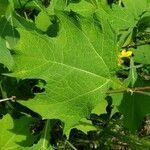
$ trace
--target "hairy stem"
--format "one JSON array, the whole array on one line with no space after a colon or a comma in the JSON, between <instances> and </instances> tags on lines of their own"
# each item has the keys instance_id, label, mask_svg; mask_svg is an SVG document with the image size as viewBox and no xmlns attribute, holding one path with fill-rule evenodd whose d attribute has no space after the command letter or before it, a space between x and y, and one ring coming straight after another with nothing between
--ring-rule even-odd
<instances>
[{"instance_id":1,"label":"hairy stem","mask_svg":"<svg viewBox=\"0 0 150 150\"><path fill-rule=\"evenodd\" d=\"M145 94L146 93L146 95L150 95L147 93L149 92L144 92L142 91L149 90L150 90L150 86L144 86L146 87L141 87L127 88L123 89L111 90L107 91L106 94L111 94L120 93L124 93L125 92L133 94L134 93L140 93L145 95Z\"/></svg>"},{"instance_id":2,"label":"hairy stem","mask_svg":"<svg viewBox=\"0 0 150 150\"><path fill-rule=\"evenodd\" d=\"M135 43L128 45L122 47L122 49L136 48L138 46L147 45L145 44L150 44L150 40L145 41L141 42L140 42L136 44L137 43Z\"/></svg>"}]
</instances>

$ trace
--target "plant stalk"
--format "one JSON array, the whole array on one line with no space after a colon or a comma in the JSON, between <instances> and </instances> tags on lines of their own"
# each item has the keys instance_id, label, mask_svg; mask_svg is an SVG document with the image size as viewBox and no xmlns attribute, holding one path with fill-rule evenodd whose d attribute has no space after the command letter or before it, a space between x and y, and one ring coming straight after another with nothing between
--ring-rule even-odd
<instances>
[{"instance_id":1,"label":"plant stalk","mask_svg":"<svg viewBox=\"0 0 150 150\"><path fill-rule=\"evenodd\" d=\"M129 88L114 90L110 90L106 92L106 94L110 94L121 93L125 92L133 94L134 93L138 93L145 94L146 93L146 95L149 95L148 92L143 92L143 91L148 90L150 90L150 86L146 86L144 87L139 87Z\"/></svg>"}]
</instances>

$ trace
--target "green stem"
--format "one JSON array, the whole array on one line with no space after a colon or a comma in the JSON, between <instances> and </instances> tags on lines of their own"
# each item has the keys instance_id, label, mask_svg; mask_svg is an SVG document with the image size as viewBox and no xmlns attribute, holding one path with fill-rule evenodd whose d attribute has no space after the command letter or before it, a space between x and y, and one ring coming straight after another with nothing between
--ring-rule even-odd
<instances>
[{"instance_id":1,"label":"green stem","mask_svg":"<svg viewBox=\"0 0 150 150\"><path fill-rule=\"evenodd\" d=\"M78 150L72 145L74 144L72 144L68 141L65 142L74 150Z\"/></svg>"},{"instance_id":2,"label":"green stem","mask_svg":"<svg viewBox=\"0 0 150 150\"><path fill-rule=\"evenodd\" d=\"M119 0L119 6L121 6L122 0Z\"/></svg>"},{"instance_id":3,"label":"green stem","mask_svg":"<svg viewBox=\"0 0 150 150\"><path fill-rule=\"evenodd\" d=\"M0 83L0 88L2 95L3 100L4 99L8 99L7 96L7 94L2 85L2 80ZM6 103L11 109L15 109L11 103L10 101L6 101Z\"/></svg>"},{"instance_id":4,"label":"green stem","mask_svg":"<svg viewBox=\"0 0 150 150\"><path fill-rule=\"evenodd\" d=\"M145 44L150 44L150 40L146 40L148 41L143 41L136 44L137 43L135 43L128 45L122 47L122 49L136 48L138 46L147 45Z\"/></svg>"},{"instance_id":5,"label":"green stem","mask_svg":"<svg viewBox=\"0 0 150 150\"><path fill-rule=\"evenodd\" d=\"M145 65L141 64L139 65L138 65L130 67L125 67L121 68L124 70L128 70L132 68L136 68L136 69L140 68L144 66Z\"/></svg>"},{"instance_id":6,"label":"green stem","mask_svg":"<svg viewBox=\"0 0 150 150\"><path fill-rule=\"evenodd\" d=\"M2 80L0 83L0 89L2 94L2 98L5 99L7 98L7 95L6 90L5 92L2 86Z\"/></svg>"},{"instance_id":7,"label":"green stem","mask_svg":"<svg viewBox=\"0 0 150 150\"><path fill-rule=\"evenodd\" d=\"M145 95L150 96L150 93L149 92L139 91L135 91L135 93L139 93Z\"/></svg>"},{"instance_id":8,"label":"green stem","mask_svg":"<svg viewBox=\"0 0 150 150\"><path fill-rule=\"evenodd\" d=\"M21 8L22 6L22 4L20 0L18 0L18 2L20 6Z\"/></svg>"}]
</instances>

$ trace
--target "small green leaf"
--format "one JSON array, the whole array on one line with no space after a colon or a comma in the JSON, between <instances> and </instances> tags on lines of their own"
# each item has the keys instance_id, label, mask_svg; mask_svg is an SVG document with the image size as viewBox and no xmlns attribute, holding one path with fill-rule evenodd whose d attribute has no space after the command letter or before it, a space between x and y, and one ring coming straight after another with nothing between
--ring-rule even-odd
<instances>
[{"instance_id":1,"label":"small green leaf","mask_svg":"<svg viewBox=\"0 0 150 150\"><path fill-rule=\"evenodd\" d=\"M145 64L150 64L150 45L142 45L144 46L139 46L138 48L133 50L133 52L135 56L135 62Z\"/></svg>"},{"instance_id":2,"label":"small green leaf","mask_svg":"<svg viewBox=\"0 0 150 150\"><path fill-rule=\"evenodd\" d=\"M141 18L138 23L137 26L137 27L139 31L139 32L143 32L144 31L148 28L150 28L150 16L146 16L142 18Z\"/></svg>"},{"instance_id":3,"label":"small green leaf","mask_svg":"<svg viewBox=\"0 0 150 150\"><path fill-rule=\"evenodd\" d=\"M90 3L84 0L82 0L78 3L70 3L67 8L68 9L81 15L86 16L90 16L92 13L93 15L93 13L96 9L95 5L93 5Z\"/></svg>"},{"instance_id":4,"label":"small green leaf","mask_svg":"<svg viewBox=\"0 0 150 150\"><path fill-rule=\"evenodd\" d=\"M52 146L50 144L50 135L51 125L51 121L49 120L47 120L45 124L45 126L43 130L42 129L41 137L37 144L36 144L29 148L30 147L24 149L27 150L53 150Z\"/></svg>"},{"instance_id":5,"label":"small green leaf","mask_svg":"<svg viewBox=\"0 0 150 150\"><path fill-rule=\"evenodd\" d=\"M46 12L45 11L41 11L37 17L36 18L35 23L37 27L38 28L43 31L46 32L48 28L52 23L50 20L50 18Z\"/></svg>"},{"instance_id":6,"label":"small green leaf","mask_svg":"<svg viewBox=\"0 0 150 150\"><path fill-rule=\"evenodd\" d=\"M61 11L65 9L67 5L67 0L51 0L49 7L46 9L49 15L54 15L56 12L61 10Z\"/></svg>"},{"instance_id":7,"label":"small green leaf","mask_svg":"<svg viewBox=\"0 0 150 150\"><path fill-rule=\"evenodd\" d=\"M14 62L9 50L7 49L6 45L6 41L4 39L0 38L0 63L4 64L4 66L6 66L10 71L12 69L13 65Z\"/></svg>"}]
</instances>

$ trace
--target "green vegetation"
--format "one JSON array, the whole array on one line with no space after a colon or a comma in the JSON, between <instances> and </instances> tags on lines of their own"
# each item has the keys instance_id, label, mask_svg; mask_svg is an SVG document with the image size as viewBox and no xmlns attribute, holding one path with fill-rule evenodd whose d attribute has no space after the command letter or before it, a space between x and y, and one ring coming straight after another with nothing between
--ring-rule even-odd
<instances>
[{"instance_id":1,"label":"green vegetation","mask_svg":"<svg viewBox=\"0 0 150 150\"><path fill-rule=\"evenodd\" d=\"M64 150L96 149L105 150L150 150L150 42L150 0L0 0L0 119L0 150L49 150L53 149Z\"/></svg>"}]
</instances>

